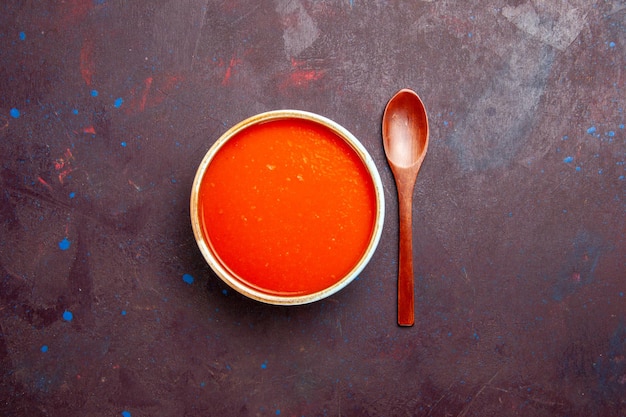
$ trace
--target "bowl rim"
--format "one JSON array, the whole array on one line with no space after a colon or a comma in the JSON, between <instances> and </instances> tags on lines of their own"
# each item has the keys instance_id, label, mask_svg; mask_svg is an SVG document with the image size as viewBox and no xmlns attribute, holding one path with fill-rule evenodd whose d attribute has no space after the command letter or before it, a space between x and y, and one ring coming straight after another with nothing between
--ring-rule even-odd
<instances>
[{"instance_id":1,"label":"bowl rim","mask_svg":"<svg viewBox=\"0 0 626 417\"><path fill-rule=\"evenodd\" d=\"M385 215L385 208L384 191L379 172L373 160L364 146L351 132L333 120L315 113L301 110L284 109L264 112L249 117L236 124L223 133L207 151L197 169L191 190L190 205L191 224L196 242L205 260L216 275L232 289L249 298L269 304L280 305L298 305L311 303L328 297L338 292L359 276L374 254L381 237ZM322 125L330 130L345 141L359 157L372 179L376 203L376 212L372 234L367 247L361 258L351 271L332 285L322 290L310 294L296 295L278 295L264 292L247 285L243 281L232 274L213 253L208 242L205 240L199 216L198 203L200 187L205 173L212 160L226 142L248 127L264 122L284 119L292 119L307 120Z\"/></svg>"}]
</instances>

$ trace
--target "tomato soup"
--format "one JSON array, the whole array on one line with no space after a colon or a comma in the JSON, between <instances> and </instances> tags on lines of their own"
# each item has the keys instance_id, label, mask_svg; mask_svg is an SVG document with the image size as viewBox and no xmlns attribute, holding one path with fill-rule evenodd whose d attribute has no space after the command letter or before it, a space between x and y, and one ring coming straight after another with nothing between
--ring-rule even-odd
<instances>
[{"instance_id":1,"label":"tomato soup","mask_svg":"<svg viewBox=\"0 0 626 417\"><path fill-rule=\"evenodd\" d=\"M375 184L371 174L357 150L328 126L315 121L301 118L277 118L246 126L222 143L208 164L199 184L197 202L198 220L203 237L221 266L245 285L259 292L279 296L299 296L317 293L333 286L357 267L374 239L377 214L380 210Z\"/></svg>"}]
</instances>

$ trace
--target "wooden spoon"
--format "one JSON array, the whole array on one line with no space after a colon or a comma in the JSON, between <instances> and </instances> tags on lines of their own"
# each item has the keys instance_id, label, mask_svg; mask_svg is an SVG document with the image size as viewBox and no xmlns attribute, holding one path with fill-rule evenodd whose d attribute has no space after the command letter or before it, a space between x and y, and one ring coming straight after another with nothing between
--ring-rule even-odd
<instances>
[{"instance_id":1,"label":"wooden spoon","mask_svg":"<svg viewBox=\"0 0 626 417\"><path fill-rule=\"evenodd\" d=\"M423 103L419 97L414 91L407 89L402 89L391 98L386 107L383 117L382 132L384 148L388 162L395 178L398 196L399 212L399 262L398 285L398 326L412 326L414 322L414 289L412 235L412 211L413 191L417 176L427 151L429 132L427 114Z\"/></svg>"}]
</instances>

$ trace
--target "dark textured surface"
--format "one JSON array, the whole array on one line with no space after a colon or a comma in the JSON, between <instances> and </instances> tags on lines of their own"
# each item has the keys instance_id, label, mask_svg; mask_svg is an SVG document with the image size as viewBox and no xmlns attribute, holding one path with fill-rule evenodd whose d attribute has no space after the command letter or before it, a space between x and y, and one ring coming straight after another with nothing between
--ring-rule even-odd
<instances>
[{"instance_id":1,"label":"dark textured surface","mask_svg":"<svg viewBox=\"0 0 626 417\"><path fill-rule=\"evenodd\" d=\"M0 5L0 414L7 416L193 416L626 416L625 113L626 5L623 1L549 0L430 1L184 0L138 1L106 0L12 1ZM257 112L292 107L319 113L341 123L361 140L376 162L386 188L387 216L381 243L373 259L357 281L326 301L294 308L273 307L246 300L226 288L206 266L194 242L189 222L188 199L195 168L209 147L229 126ZM395 187L381 147L381 114L388 99L403 86L417 90L429 111L431 143L415 192L416 326L396 327L397 225Z\"/></svg>"}]
</instances>

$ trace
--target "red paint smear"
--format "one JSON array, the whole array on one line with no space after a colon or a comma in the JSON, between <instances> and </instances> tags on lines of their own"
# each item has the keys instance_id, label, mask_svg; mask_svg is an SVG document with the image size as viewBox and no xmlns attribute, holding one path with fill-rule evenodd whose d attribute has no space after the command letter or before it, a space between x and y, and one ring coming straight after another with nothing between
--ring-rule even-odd
<instances>
[{"instance_id":1,"label":"red paint smear","mask_svg":"<svg viewBox=\"0 0 626 417\"><path fill-rule=\"evenodd\" d=\"M80 71L83 79L88 86L91 86L94 73L95 73L95 64L93 56L94 54L94 44L93 40L89 39L85 39L82 46L80 53Z\"/></svg>"},{"instance_id":2,"label":"red paint smear","mask_svg":"<svg viewBox=\"0 0 626 417\"><path fill-rule=\"evenodd\" d=\"M306 61L302 60L298 60L294 58L291 58L291 67L295 69L304 67L306 65Z\"/></svg>"},{"instance_id":3,"label":"red paint smear","mask_svg":"<svg viewBox=\"0 0 626 417\"><path fill-rule=\"evenodd\" d=\"M58 25L64 29L70 26L80 23L95 6L93 0L65 0L67 1L58 2L59 21Z\"/></svg>"},{"instance_id":4,"label":"red paint smear","mask_svg":"<svg viewBox=\"0 0 626 417\"><path fill-rule=\"evenodd\" d=\"M65 177L69 175L73 170L73 169L70 165L74 158L73 154L69 148L67 148L62 158L58 158L54 163L55 168L57 171L61 171L58 175L59 182L63 185Z\"/></svg>"},{"instance_id":5,"label":"red paint smear","mask_svg":"<svg viewBox=\"0 0 626 417\"><path fill-rule=\"evenodd\" d=\"M313 70L299 70L291 73L290 76L291 84L296 85L308 84L310 81L314 81L319 79L323 77L324 73Z\"/></svg>"},{"instance_id":6,"label":"red paint smear","mask_svg":"<svg viewBox=\"0 0 626 417\"><path fill-rule=\"evenodd\" d=\"M54 163L56 171L57 170L59 170L63 168L67 165L69 165L74 158L72 153L70 149L68 148L67 147L63 157L61 158L56 159Z\"/></svg>"},{"instance_id":7,"label":"red paint smear","mask_svg":"<svg viewBox=\"0 0 626 417\"><path fill-rule=\"evenodd\" d=\"M59 173L58 178L60 183L64 185L64 181L65 177L69 175L73 170L71 167L68 167L68 168Z\"/></svg>"},{"instance_id":8,"label":"red paint smear","mask_svg":"<svg viewBox=\"0 0 626 417\"><path fill-rule=\"evenodd\" d=\"M43 185L50 191L52 191L52 187L41 177L39 175L38 180L42 185Z\"/></svg>"},{"instance_id":9,"label":"red paint smear","mask_svg":"<svg viewBox=\"0 0 626 417\"><path fill-rule=\"evenodd\" d=\"M169 91L173 88L181 81L182 81L183 77L179 75L170 75L165 78L164 87L163 87L165 90Z\"/></svg>"},{"instance_id":10,"label":"red paint smear","mask_svg":"<svg viewBox=\"0 0 626 417\"><path fill-rule=\"evenodd\" d=\"M144 83L144 87L145 87L142 95L141 98L139 106L139 111L140 111L144 112L148 94L150 92L151 86L153 82L153 77L147 77Z\"/></svg>"},{"instance_id":11,"label":"red paint smear","mask_svg":"<svg viewBox=\"0 0 626 417\"><path fill-rule=\"evenodd\" d=\"M92 126L86 126L88 127L83 128L83 133L92 134L96 134L95 128Z\"/></svg>"},{"instance_id":12,"label":"red paint smear","mask_svg":"<svg viewBox=\"0 0 626 417\"><path fill-rule=\"evenodd\" d=\"M131 114L144 111L149 108L154 107L162 103L169 94L183 80L182 76L176 75L167 75L169 76L156 78L151 76L146 78L141 86L133 87L130 91L130 97L129 104L126 108L126 113Z\"/></svg>"},{"instance_id":13,"label":"red paint smear","mask_svg":"<svg viewBox=\"0 0 626 417\"><path fill-rule=\"evenodd\" d=\"M313 69L305 69L306 61L300 61L292 58L291 62L292 70L289 75L289 76L281 85L282 88L291 87L307 87L310 82L318 80L325 76L325 71L320 71Z\"/></svg>"},{"instance_id":14,"label":"red paint smear","mask_svg":"<svg viewBox=\"0 0 626 417\"><path fill-rule=\"evenodd\" d=\"M228 84L234 69L237 65L241 64L241 60L234 57L230 60L229 66L227 68L224 76L221 83L222 85L226 85Z\"/></svg>"}]
</instances>

